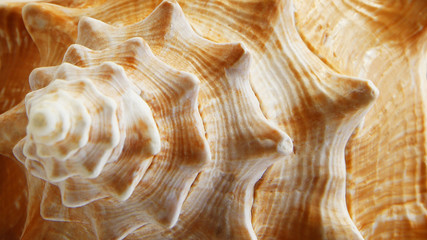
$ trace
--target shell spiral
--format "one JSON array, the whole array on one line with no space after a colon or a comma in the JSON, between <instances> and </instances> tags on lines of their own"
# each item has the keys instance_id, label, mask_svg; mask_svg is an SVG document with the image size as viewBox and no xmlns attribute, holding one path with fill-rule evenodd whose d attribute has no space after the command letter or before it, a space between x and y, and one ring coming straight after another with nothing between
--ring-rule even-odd
<instances>
[{"instance_id":1,"label":"shell spiral","mask_svg":"<svg viewBox=\"0 0 427 240\"><path fill-rule=\"evenodd\" d=\"M81 206L104 196L111 196L121 200L127 200L140 179L136 173L147 167L147 161L160 151L160 136L149 106L139 95L139 91L126 76L124 69L110 61L97 66L88 68L81 68L65 63L57 67L43 68L34 71L30 78L30 82L39 82L39 77L50 83L45 87L28 94L25 101L28 119L27 136L18 143L13 151L15 155L24 164L31 174L46 181L56 185L60 188L63 204L70 207ZM106 173L103 172L105 165L113 162L117 164L126 164L133 165L126 174L130 174L130 178L125 180L114 179L119 182L123 185L118 188L114 182L105 183L100 192L90 196L86 193L87 189L71 189L66 185L81 184L100 184L108 178L115 179L112 171L107 166ZM130 141L141 142L133 153L140 157L139 162L130 162L118 161L118 158L128 158L122 155L124 144ZM128 129L135 129L135 124L132 120L144 131L137 135L127 135Z\"/></svg>"},{"instance_id":2,"label":"shell spiral","mask_svg":"<svg viewBox=\"0 0 427 240\"><path fill-rule=\"evenodd\" d=\"M5 102L0 110L0 167L6 173L0 177L7 187L0 189L0 203L6 206L15 204L16 212L8 224L0 221L0 239L172 239L421 239L426 236L427 197L424 113L427 42L426 25L427 5L419 1L402 1L398 4L371 2L367 0L337 1L300 0L210 1L75 0L55 1L5 2L0 6L0 53L0 99ZM0 215L11 216L7 206Z\"/></svg>"}]
</instances>

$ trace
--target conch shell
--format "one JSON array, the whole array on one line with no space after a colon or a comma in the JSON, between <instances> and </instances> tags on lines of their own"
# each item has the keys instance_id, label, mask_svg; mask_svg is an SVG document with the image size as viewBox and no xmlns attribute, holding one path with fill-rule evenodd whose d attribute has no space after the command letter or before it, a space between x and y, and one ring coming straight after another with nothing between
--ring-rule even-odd
<instances>
[{"instance_id":1,"label":"conch shell","mask_svg":"<svg viewBox=\"0 0 427 240\"><path fill-rule=\"evenodd\" d=\"M0 117L0 162L27 182L18 183L24 190L1 190L0 195L13 194L24 206L17 209L25 223L17 218L12 226L0 225L0 234L9 239L375 239L379 238L418 239L426 235L425 147L423 127L423 93L411 94L409 89L424 88L422 79L426 74L426 49L425 19L420 16L402 24L412 36L410 41L395 34L401 25L393 25L391 15L371 10L368 15L380 19L368 27L385 33L355 40L355 45L350 44L347 33L359 34L368 30L351 27L363 19L335 13L317 0L219 1L142 1L133 0L71 1L4 3L0 8L11 20L12 29L0 24L0 47L0 62L22 67L22 71L1 69L0 73L1 99L6 99ZM398 7L360 2L352 4L334 6L344 12L365 13L360 6L397 11ZM390 101L395 105L402 101L403 129L389 127L399 116L392 113ZM387 138L392 136L394 141L401 139L422 139L405 142L403 148L389 148ZM422 13L425 3L408 3L408 15ZM389 69L381 61L406 64L404 69ZM396 171L402 166L393 153L403 157L407 171L403 175ZM390 78L395 86L388 90L382 78ZM392 191L397 193L380 197L376 191ZM403 228L389 228L384 223L402 224ZM405 184L389 186L384 178ZM396 93L405 92L403 100L396 100ZM2 181L9 182L13 178L7 174ZM322 19L321 10L331 16ZM405 47L408 54L399 55ZM412 88L406 83L412 80Z\"/></svg>"}]
</instances>

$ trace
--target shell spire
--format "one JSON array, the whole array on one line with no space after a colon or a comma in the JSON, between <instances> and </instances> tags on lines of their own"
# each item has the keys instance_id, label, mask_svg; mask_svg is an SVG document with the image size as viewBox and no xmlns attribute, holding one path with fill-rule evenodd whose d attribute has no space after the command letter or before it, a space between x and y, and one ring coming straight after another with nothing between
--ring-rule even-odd
<instances>
[{"instance_id":1,"label":"shell spire","mask_svg":"<svg viewBox=\"0 0 427 240\"><path fill-rule=\"evenodd\" d=\"M150 164L152 156L158 153L160 149L160 136L148 105L138 96L138 91L127 78L122 68L112 63L104 63L98 66L84 69L65 63L53 70L49 69L43 74L52 73L50 83L46 87L30 93L26 98L27 114L29 121L27 128L27 137L20 141L14 150L15 155L23 162L32 174L49 182L56 185L60 188L64 205L70 207L81 206L100 198L111 195L121 200L126 200L140 180L140 176ZM104 169L106 164L117 161L117 165L130 165L128 175L123 179L117 178L117 174L110 168ZM95 186L92 191L69 188L69 184L85 184ZM132 158L128 156L118 156L130 145L135 148ZM136 125L146 130L137 135L129 135ZM145 144L134 144L140 141ZM138 158L137 162L131 159ZM97 184L100 189L96 189Z\"/></svg>"}]
</instances>

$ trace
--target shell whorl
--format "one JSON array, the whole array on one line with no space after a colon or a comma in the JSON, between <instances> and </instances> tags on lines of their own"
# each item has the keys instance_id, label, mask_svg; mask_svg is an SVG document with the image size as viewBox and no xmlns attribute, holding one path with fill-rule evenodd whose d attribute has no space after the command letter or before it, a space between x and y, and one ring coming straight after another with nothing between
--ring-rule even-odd
<instances>
[{"instance_id":1,"label":"shell whorl","mask_svg":"<svg viewBox=\"0 0 427 240\"><path fill-rule=\"evenodd\" d=\"M86 68L81 68L65 63L57 67L42 68L34 71L30 78L30 82L38 82L38 75L48 79L48 85L27 95L26 104L28 118L27 135L15 148L14 153L26 166L33 175L56 185L60 188L64 205L71 207L81 206L105 196L112 196L120 200L126 200L131 194L141 178L138 172L147 167L152 157L160 151L160 138L158 130L149 107L139 95L139 91L127 77L122 67L110 62L106 62L100 65ZM97 181L97 177L105 178L115 174L114 172L102 173L106 164L118 162L127 138L136 138L132 141L141 141L139 148L132 153L143 158L133 164L134 171L128 172L132 177L119 188L107 184L100 189L98 193L85 194L77 189L70 190L66 185L73 181L90 183ZM144 130L137 134L129 135L127 130L136 126Z\"/></svg>"}]
</instances>

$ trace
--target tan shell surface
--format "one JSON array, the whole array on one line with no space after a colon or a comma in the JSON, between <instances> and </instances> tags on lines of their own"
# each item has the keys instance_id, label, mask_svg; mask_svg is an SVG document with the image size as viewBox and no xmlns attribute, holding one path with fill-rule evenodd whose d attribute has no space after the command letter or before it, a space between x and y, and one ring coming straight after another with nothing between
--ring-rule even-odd
<instances>
[{"instance_id":1,"label":"tan shell surface","mask_svg":"<svg viewBox=\"0 0 427 240\"><path fill-rule=\"evenodd\" d=\"M26 3L0 3L0 30L0 87L1 85L0 94L1 101L0 106L0 113L3 113L20 102L30 90L28 82L28 76L33 69L38 66L40 59L37 48L26 29L22 16L22 8Z\"/></svg>"},{"instance_id":2,"label":"tan shell surface","mask_svg":"<svg viewBox=\"0 0 427 240\"><path fill-rule=\"evenodd\" d=\"M423 239L427 237L426 218L427 210L426 141L425 136L426 114L425 109L426 97L427 35L427 5L425 1L385 1L378 4L373 1L348 1L341 3L331 4L327 1L295 1L297 12L305 13L296 15L298 27L306 42L310 43L312 51L322 56L327 63L344 73L371 79L380 91L379 97L370 112L366 115L363 126L354 135L346 147L347 179L347 204L350 214L356 225L367 239L391 238L396 239ZM343 28L353 29L353 31L342 31Z\"/></svg>"},{"instance_id":3,"label":"tan shell surface","mask_svg":"<svg viewBox=\"0 0 427 240\"><path fill-rule=\"evenodd\" d=\"M100 1L59 1L1 4L1 10L10 15L11 27L1 25L4 35L0 35L0 58L0 99L6 101L0 120L0 153L6 174L1 176L2 184L10 182L13 174L19 180L0 190L1 197L10 195L10 201L3 201L6 206L20 204L11 222L0 224L0 236L6 239L380 239L422 239L426 236L425 185L424 95L426 68L425 4L421 1L401 1L396 4L355 1L333 2L286 0L250 1L157 1L104 0ZM52 148L48 150L59 158L45 160L46 151L27 151L24 146L38 122L28 109L40 103L35 100L19 103L29 91L27 99L49 100L50 92L75 91L73 85L85 80L106 97L116 102L119 141L108 159L97 163L99 174L85 176L77 165L94 158L80 157L70 161ZM144 101L150 110L160 137L160 150L144 152L148 114L140 114ZM46 177L42 166L56 166L62 171L59 179ZM103 97L94 93L74 96L86 106L91 104L90 95ZM99 119L95 113L103 109L94 105L87 110L92 119ZM98 125L103 132L110 132L115 128L101 120ZM15 35L18 31L28 43L20 44ZM104 142L93 141L95 149L103 149ZM72 138L66 149L73 149L77 138ZM89 139L97 139L96 131L89 131ZM2 217L11 214L4 210Z\"/></svg>"}]
</instances>

